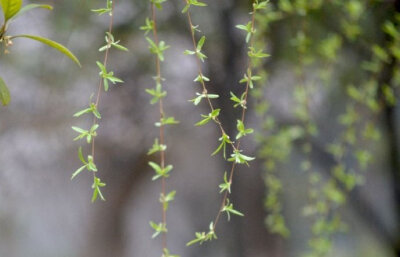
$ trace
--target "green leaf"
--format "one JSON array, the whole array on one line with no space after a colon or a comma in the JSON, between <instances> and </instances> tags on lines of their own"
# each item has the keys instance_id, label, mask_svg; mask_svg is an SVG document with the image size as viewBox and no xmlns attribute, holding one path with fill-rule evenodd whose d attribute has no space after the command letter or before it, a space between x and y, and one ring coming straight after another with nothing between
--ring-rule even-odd
<instances>
[{"instance_id":1,"label":"green leaf","mask_svg":"<svg viewBox=\"0 0 400 257\"><path fill-rule=\"evenodd\" d=\"M186 246L188 246L192 245L196 243L202 244L203 242L210 241L216 239L217 239L217 237L214 230L214 225L212 221L209 226L209 230L206 234L206 232L196 232L195 234L196 238L187 243Z\"/></svg>"},{"instance_id":2,"label":"green leaf","mask_svg":"<svg viewBox=\"0 0 400 257\"><path fill-rule=\"evenodd\" d=\"M231 154L231 158L228 159L228 161L234 162L240 164L247 164L245 165L249 166L248 161L251 161L255 159L254 157L250 157L243 154L241 154L241 150L233 150L235 151Z\"/></svg>"},{"instance_id":3,"label":"green leaf","mask_svg":"<svg viewBox=\"0 0 400 257\"><path fill-rule=\"evenodd\" d=\"M255 10L266 9L267 7L267 5L268 1L263 1L259 3L254 3L253 6Z\"/></svg>"},{"instance_id":4,"label":"green leaf","mask_svg":"<svg viewBox=\"0 0 400 257\"><path fill-rule=\"evenodd\" d=\"M72 180L80 173L86 168L86 165L83 166L78 169L72 174L71 179Z\"/></svg>"},{"instance_id":5,"label":"green leaf","mask_svg":"<svg viewBox=\"0 0 400 257\"><path fill-rule=\"evenodd\" d=\"M217 148L211 155L213 156L223 149L223 156L225 160L226 158L226 144L232 144L232 142L229 138L229 136L224 133L219 139L219 141L221 141L220 145Z\"/></svg>"},{"instance_id":6,"label":"green leaf","mask_svg":"<svg viewBox=\"0 0 400 257\"><path fill-rule=\"evenodd\" d=\"M106 45L102 46L99 50L101 52L112 47L114 47L119 50L125 51L129 51L128 49L120 44L119 45L120 40L116 41L115 42L114 37L110 32L106 32L105 41L106 41Z\"/></svg>"},{"instance_id":7,"label":"green leaf","mask_svg":"<svg viewBox=\"0 0 400 257\"><path fill-rule=\"evenodd\" d=\"M235 101L234 108L235 108L239 106L240 106L244 109L248 108L246 106L246 102L245 98L246 96L246 92L245 92L242 94L240 100L236 95L231 92L230 91L231 96L230 101L231 99L234 103Z\"/></svg>"},{"instance_id":8,"label":"green leaf","mask_svg":"<svg viewBox=\"0 0 400 257\"><path fill-rule=\"evenodd\" d=\"M77 112L73 115L75 117L79 117L83 115L84 114L92 112L94 116L98 119L101 119L101 116L97 109L96 104L94 103L90 103L90 107Z\"/></svg>"},{"instance_id":9,"label":"green leaf","mask_svg":"<svg viewBox=\"0 0 400 257\"><path fill-rule=\"evenodd\" d=\"M197 44L197 51L201 51L206 39L205 35L204 37L203 35Z\"/></svg>"},{"instance_id":10,"label":"green leaf","mask_svg":"<svg viewBox=\"0 0 400 257\"><path fill-rule=\"evenodd\" d=\"M199 82L204 83L204 81L208 82L211 80L202 74L199 74L194 80L194 82Z\"/></svg>"},{"instance_id":11,"label":"green leaf","mask_svg":"<svg viewBox=\"0 0 400 257\"><path fill-rule=\"evenodd\" d=\"M167 146L163 144L159 144L159 142L158 138L156 138L152 147L148 152L147 154L149 155L153 154L157 152L164 151L167 149Z\"/></svg>"},{"instance_id":12,"label":"green leaf","mask_svg":"<svg viewBox=\"0 0 400 257\"><path fill-rule=\"evenodd\" d=\"M156 163L150 161L150 162L147 163L153 168L156 173L161 173L162 171L161 167Z\"/></svg>"},{"instance_id":13,"label":"green leaf","mask_svg":"<svg viewBox=\"0 0 400 257\"><path fill-rule=\"evenodd\" d=\"M101 75L106 74L107 74L107 71L105 67L101 62L97 61L96 62L97 65L101 71Z\"/></svg>"},{"instance_id":14,"label":"green leaf","mask_svg":"<svg viewBox=\"0 0 400 257\"><path fill-rule=\"evenodd\" d=\"M149 222L151 223L149 223L151 227L155 230L154 234L152 235L152 239L153 238L157 237L160 233L166 233L167 231L166 225L163 223L161 223L157 224L151 221Z\"/></svg>"},{"instance_id":15,"label":"green leaf","mask_svg":"<svg viewBox=\"0 0 400 257\"><path fill-rule=\"evenodd\" d=\"M236 25L236 28L242 30L246 31L247 33L246 39L246 43L248 43L250 39L252 34L256 32L255 31L252 27L253 25L251 21L249 22L245 25L239 24L241 25Z\"/></svg>"},{"instance_id":16,"label":"green leaf","mask_svg":"<svg viewBox=\"0 0 400 257\"><path fill-rule=\"evenodd\" d=\"M186 13L189 9L190 8L190 4L186 4L184 8L182 9L182 13Z\"/></svg>"},{"instance_id":17,"label":"green leaf","mask_svg":"<svg viewBox=\"0 0 400 257\"><path fill-rule=\"evenodd\" d=\"M201 116L205 118L204 119L196 123L195 126L201 126L207 124L212 118L209 116L203 115Z\"/></svg>"},{"instance_id":18,"label":"green leaf","mask_svg":"<svg viewBox=\"0 0 400 257\"><path fill-rule=\"evenodd\" d=\"M192 5L200 7L204 7L208 5L207 4L202 2L200 2L196 0L188 0L187 3L184 8L183 7L182 13L186 13L189 9L191 6Z\"/></svg>"},{"instance_id":19,"label":"green leaf","mask_svg":"<svg viewBox=\"0 0 400 257\"><path fill-rule=\"evenodd\" d=\"M154 29L154 21L153 21L148 18L146 18L145 23L145 25L140 27L140 31L141 30L145 31L145 35L146 35L151 31Z\"/></svg>"},{"instance_id":20,"label":"green leaf","mask_svg":"<svg viewBox=\"0 0 400 257\"><path fill-rule=\"evenodd\" d=\"M225 191L228 191L228 193L231 193L231 183L228 179L227 176L227 172L225 172L224 175L224 183L220 184L219 187L221 189L220 192L221 193Z\"/></svg>"},{"instance_id":21,"label":"green leaf","mask_svg":"<svg viewBox=\"0 0 400 257\"><path fill-rule=\"evenodd\" d=\"M189 50L185 50L184 53L186 55L194 55L196 52Z\"/></svg>"},{"instance_id":22,"label":"green leaf","mask_svg":"<svg viewBox=\"0 0 400 257\"><path fill-rule=\"evenodd\" d=\"M91 10L91 11L99 14L100 15L107 13L111 16L112 14L113 9L112 4L112 0L107 0L107 4L106 8L94 9Z\"/></svg>"},{"instance_id":23,"label":"green leaf","mask_svg":"<svg viewBox=\"0 0 400 257\"><path fill-rule=\"evenodd\" d=\"M157 55L160 61L164 61L164 51L170 47L171 46L166 45L164 41L160 41L158 44L158 47L154 41L147 37L146 38L147 42L148 40L150 52Z\"/></svg>"},{"instance_id":24,"label":"green leaf","mask_svg":"<svg viewBox=\"0 0 400 257\"><path fill-rule=\"evenodd\" d=\"M10 94L7 86L2 78L0 76L0 100L3 106L5 106L9 104L10 100Z\"/></svg>"},{"instance_id":25,"label":"green leaf","mask_svg":"<svg viewBox=\"0 0 400 257\"><path fill-rule=\"evenodd\" d=\"M146 89L145 91L149 94L153 96L153 97L150 102L152 104L153 104L157 103L160 99L164 98L167 94L167 92L162 90L162 85L159 83L158 82L155 89Z\"/></svg>"},{"instance_id":26,"label":"green leaf","mask_svg":"<svg viewBox=\"0 0 400 257\"><path fill-rule=\"evenodd\" d=\"M22 34L23 35L12 36L11 39L20 37L27 38L38 41L51 47L54 48L67 56L71 59L77 64L81 67L81 65L79 61L75 55L71 52L64 46L56 42L49 39L37 36Z\"/></svg>"},{"instance_id":27,"label":"green leaf","mask_svg":"<svg viewBox=\"0 0 400 257\"><path fill-rule=\"evenodd\" d=\"M238 139L249 134L253 133L255 131L252 129L246 129L243 122L241 120L237 120L237 129L239 133L237 134L236 139Z\"/></svg>"},{"instance_id":28,"label":"green leaf","mask_svg":"<svg viewBox=\"0 0 400 257\"><path fill-rule=\"evenodd\" d=\"M11 18L17 14L20 10L22 5L22 0L0 0L0 4L3 10L4 17L5 23Z\"/></svg>"},{"instance_id":29,"label":"green leaf","mask_svg":"<svg viewBox=\"0 0 400 257\"><path fill-rule=\"evenodd\" d=\"M36 8L41 8L51 10L53 10L53 7L51 5L41 4L29 4L21 8L19 12L12 18L15 19L19 16L26 12Z\"/></svg>"},{"instance_id":30,"label":"green leaf","mask_svg":"<svg viewBox=\"0 0 400 257\"><path fill-rule=\"evenodd\" d=\"M169 177L169 174L173 167L172 165L168 165L164 168L163 168L159 165L156 163L150 161L148 163L153 169L156 173L152 178L153 181L158 179L162 177L166 177L165 178Z\"/></svg>"},{"instance_id":31,"label":"green leaf","mask_svg":"<svg viewBox=\"0 0 400 257\"><path fill-rule=\"evenodd\" d=\"M178 255L170 254L169 250L166 248L164 248L163 251L163 253L161 257L181 257Z\"/></svg>"},{"instance_id":32,"label":"green leaf","mask_svg":"<svg viewBox=\"0 0 400 257\"><path fill-rule=\"evenodd\" d=\"M168 209L169 203L170 202L174 200L176 193L176 191L171 191L171 192L166 195L165 195L162 193L161 193L159 201L163 204L163 209L166 211Z\"/></svg>"},{"instance_id":33,"label":"green leaf","mask_svg":"<svg viewBox=\"0 0 400 257\"><path fill-rule=\"evenodd\" d=\"M232 214L240 216L244 216L244 214L238 211L233 208L233 204L229 202L229 199L226 199L226 203L224 207L222 208L221 212L226 212L228 219L229 222L230 218L230 214Z\"/></svg>"},{"instance_id":34,"label":"green leaf","mask_svg":"<svg viewBox=\"0 0 400 257\"><path fill-rule=\"evenodd\" d=\"M189 100L189 101L194 103L194 105L198 105L201 101L203 98L214 99L219 98L219 95L215 94L208 94L204 93L200 94L201 93L196 93L197 97L193 99Z\"/></svg>"},{"instance_id":35,"label":"green leaf","mask_svg":"<svg viewBox=\"0 0 400 257\"><path fill-rule=\"evenodd\" d=\"M215 121L219 114L220 110L221 109L214 109L212 112L207 115L201 115L204 119L196 123L195 126L201 126L206 124L210 121L213 120Z\"/></svg>"},{"instance_id":36,"label":"green leaf","mask_svg":"<svg viewBox=\"0 0 400 257\"><path fill-rule=\"evenodd\" d=\"M179 121L175 120L175 118L173 117L165 117L167 118L162 118L161 117L160 122L156 122L155 125L156 127L160 127L166 125L170 125L179 124Z\"/></svg>"},{"instance_id":37,"label":"green leaf","mask_svg":"<svg viewBox=\"0 0 400 257\"><path fill-rule=\"evenodd\" d=\"M92 199L91 198L92 204L100 195L100 199L103 201L105 201L105 199L101 192L100 188L105 186L106 184L102 182L101 182L100 178L94 177L94 181L92 185L93 192Z\"/></svg>"},{"instance_id":38,"label":"green leaf","mask_svg":"<svg viewBox=\"0 0 400 257\"><path fill-rule=\"evenodd\" d=\"M88 158L87 169L90 171L96 172L98 171L96 166L94 162L93 161L93 156L89 155L88 154Z\"/></svg>"},{"instance_id":39,"label":"green leaf","mask_svg":"<svg viewBox=\"0 0 400 257\"><path fill-rule=\"evenodd\" d=\"M79 147L78 154L79 159L80 159L83 164L87 164L87 163L84 158L83 155L82 151L82 147Z\"/></svg>"}]
</instances>

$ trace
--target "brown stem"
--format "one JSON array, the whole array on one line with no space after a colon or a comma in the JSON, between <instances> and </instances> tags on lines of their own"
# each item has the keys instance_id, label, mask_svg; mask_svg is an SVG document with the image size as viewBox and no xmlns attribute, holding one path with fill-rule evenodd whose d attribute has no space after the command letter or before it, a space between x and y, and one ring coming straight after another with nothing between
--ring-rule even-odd
<instances>
[{"instance_id":1,"label":"brown stem","mask_svg":"<svg viewBox=\"0 0 400 257\"><path fill-rule=\"evenodd\" d=\"M222 199L220 208L217 214L213 224L214 232L217 225L228 196L228 191L225 191ZM197 49L195 37L195 33L193 29L193 25L189 9L187 12L187 18L191 35L193 46L193 50L196 51ZM233 161L229 175L229 183L232 184L236 163ZM200 58L196 54L196 61L198 68L198 72L201 77L203 77ZM214 120L218 126L222 134L225 135L226 133L220 121L217 116ZM230 144L234 152L235 151L239 151L240 147L240 138L235 145L232 141ZM254 32L255 22L255 10L253 6L251 22L251 28ZM247 102L248 95L250 82L250 77L246 84L244 101ZM206 94L206 98L211 111L213 111L214 107L209 97ZM241 120L243 123L245 119L246 108L242 108ZM207 88L203 80L199 80L203 89L203 92L207 92ZM252 61L249 56L247 70L251 70L252 66ZM254 46L254 37L255 36L251 35L250 46ZM184 0L187 5L189 0Z\"/></svg>"},{"instance_id":2,"label":"brown stem","mask_svg":"<svg viewBox=\"0 0 400 257\"><path fill-rule=\"evenodd\" d=\"M151 5L151 12L152 18L154 25L153 31L154 41L157 46L159 45L159 42L157 30L157 20L155 6L153 2ZM161 83L161 76L160 59L158 55L156 55L156 83L159 84ZM165 138L164 133L164 125L160 122L160 129L159 133L160 137L160 145L164 145ZM166 181L165 177L161 177L161 192L162 196L166 196ZM166 216L166 211L163 203L161 203L162 213L162 220L163 226L167 227L166 226L167 217ZM161 169L165 169L165 150L160 151L160 159ZM160 121L164 118L164 113L163 102L161 98L159 101L159 105ZM162 248L165 249L167 248L167 235L165 231L162 235Z\"/></svg>"},{"instance_id":3,"label":"brown stem","mask_svg":"<svg viewBox=\"0 0 400 257\"><path fill-rule=\"evenodd\" d=\"M214 223L213 230L215 230L217 224L222 213L222 211L225 205L228 195L229 191L225 191L221 204L219 211L216 216ZM229 182L232 186L236 164L234 161L232 164L230 173L229 178ZM249 88L251 78L250 77L246 84L244 101L247 103ZM255 14L256 10L253 8L252 16L251 21L251 31L254 31L255 25ZM242 108L241 120L243 124L244 122L247 108ZM248 59L248 63L247 70L251 70L252 68L252 61L250 57ZM250 43L250 47L254 45L254 37L255 36L251 35ZM241 141L242 140L238 139L235 149L240 149L240 145Z\"/></svg>"},{"instance_id":4,"label":"brown stem","mask_svg":"<svg viewBox=\"0 0 400 257\"><path fill-rule=\"evenodd\" d=\"M114 13L115 1L117 0L113 0L112 3L112 9L110 13L110 18L108 31L111 35L112 34L113 22ZM96 107L97 109L100 101L101 93L103 85L103 80L101 77L98 87L97 94L95 103ZM105 54L103 64L106 68L108 59L110 46L111 42L109 41L108 41L108 46L105 52ZM92 148L91 152L92 154L93 160L94 162L95 154L95 137L93 137L92 140ZM96 123L97 119L94 115L93 120L93 125L97 124ZM95 174L93 171L93 175L95 178Z\"/></svg>"}]
</instances>

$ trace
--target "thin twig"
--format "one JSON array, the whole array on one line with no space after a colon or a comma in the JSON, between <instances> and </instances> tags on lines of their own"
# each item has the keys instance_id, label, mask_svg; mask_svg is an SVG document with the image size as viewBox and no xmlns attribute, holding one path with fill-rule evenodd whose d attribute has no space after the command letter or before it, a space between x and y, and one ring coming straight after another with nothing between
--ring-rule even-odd
<instances>
[{"instance_id":1,"label":"thin twig","mask_svg":"<svg viewBox=\"0 0 400 257\"><path fill-rule=\"evenodd\" d=\"M228 191L225 191L222 199L221 206L217 214L213 224L213 228L214 232L218 222L221 214L226 202L228 195ZM191 35L193 46L194 51L196 51L196 46L195 33L193 27L192 18L191 20L190 9L187 12L187 19L189 24L189 28L191 32ZM207 88L203 79L201 79L200 82L206 97L209 106L212 112L215 109L210 99L207 94ZM236 162L233 162L231 168L229 176L229 183L232 184L233 180L234 173L236 165ZM196 61L198 68L199 77L203 77L200 58L196 54ZM223 135L227 135L220 121L217 116L214 120L218 126L222 134ZM239 151L240 145L240 140L239 138L235 145L232 141L229 143L234 151ZM250 84L250 77L246 84L244 101L247 102L248 95ZM255 10L253 6L251 22L251 30L254 31L255 23ZM244 122L246 113L246 108L242 108L241 121ZM252 67L252 61L249 56L247 70L250 70ZM250 41L250 46L253 46L254 42L254 37L252 33ZM189 0L184 0L187 5Z\"/></svg>"},{"instance_id":2,"label":"thin twig","mask_svg":"<svg viewBox=\"0 0 400 257\"><path fill-rule=\"evenodd\" d=\"M110 15L109 26L108 30L109 34L112 34L113 22L114 13L115 1L117 0L112 0L112 5ZM95 104L97 109L99 104L102 90L103 84L103 80L101 77L98 87L97 94ZM107 67L107 63L109 54L109 52L111 41L109 41L111 40L107 41L108 46L106 49L103 63L104 67ZM93 160L94 162L95 154L95 137L93 137L92 140L92 154ZM94 116L93 119L93 125L95 125L97 120L97 117ZM93 171L93 175L95 178L95 174Z\"/></svg>"},{"instance_id":3,"label":"thin twig","mask_svg":"<svg viewBox=\"0 0 400 257\"><path fill-rule=\"evenodd\" d=\"M153 31L154 41L156 45L159 45L159 42L157 30L157 19L155 7L154 3L152 1L151 6L151 13L154 26ZM161 76L160 59L158 55L156 55L156 83L161 85ZM164 133L164 123L160 122L159 130L160 140L160 144L163 145L165 140ZM166 180L164 176L162 176L161 181L161 192L162 196L166 196ZM162 121L164 117L164 113L163 102L161 98L159 100L159 105L160 121ZM165 167L165 149L160 152L160 162L162 171ZM166 226L166 210L163 203L161 203L162 213L162 218L163 226L167 227ZM162 235L162 246L163 250L167 248L167 235L165 231Z\"/></svg>"}]
</instances>

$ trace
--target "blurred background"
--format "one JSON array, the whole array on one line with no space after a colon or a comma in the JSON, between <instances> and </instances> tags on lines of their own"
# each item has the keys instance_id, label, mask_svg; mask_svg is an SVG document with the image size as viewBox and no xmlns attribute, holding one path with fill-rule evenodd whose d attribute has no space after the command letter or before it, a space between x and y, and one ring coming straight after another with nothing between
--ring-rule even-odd
<instances>
[{"instance_id":1,"label":"blurred background","mask_svg":"<svg viewBox=\"0 0 400 257\"><path fill-rule=\"evenodd\" d=\"M192 47L186 19L181 13L183 2L169 0L158 14L159 37L172 47L166 51L162 71L168 95L164 102L167 115L175 117L181 124L166 129L167 161L175 166L167 183L168 191L177 190L177 196L168 211L168 243L170 251L181 256L280 257L310 256L387 257L400 256L400 192L397 87L399 83L400 35L398 31L400 1L396 0L294 0L270 1L268 9L257 17L258 29L257 44L272 56L256 66L262 77L252 94L245 124L257 132L243 140L244 154L258 157L251 165L237 168L230 197L236 209L246 214L243 218L235 216L228 223L224 214L216 230L219 239L205 244L186 247L196 231L205 231L217 213L221 199L218 186L229 165L219 156L209 157L218 145L219 131L211 123L202 127L193 126L209 109L204 102L195 107L190 101L201 88L191 81L198 75L195 59L182 53ZM9 86L12 98L9 106L0 109L0 257L96 257L161 256L161 238L151 239L152 230L148 223L162 219L159 201L160 183L151 181L153 172L147 163L155 157L146 155L159 131L153 126L158 118L158 107L150 104L145 89L153 87L154 61L140 27L149 13L149 1L117 0L115 12L114 36L131 51L111 51L108 68L126 82L102 95L99 107L102 117L96 141L96 162L100 178L108 184L103 190L107 202L90 203L92 176L86 171L70 182L71 173L81 166L76 152L81 143L72 140L76 135L71 126L87 127L92 123L89 117L73 118L73 114L87 105L98 84L98 68L94 62L104 57L97 49L104 44L104 34L108 25L108 17L95 15L89 10L103 7L106 1L37 1L55 6L53 11L35 10L16 20L9 28L9 35L23 33L45 36L65 45L80 59L83 67L79 68L62 54L38 43L16 38L7 55L1 54L0 73ZM248 23L251 0L204 0L209 7L192 9L193 20L207 37L204 51L209 57L203 67L206 76L210 78L209 91L221 95L214 103L222 110L221 119L228 133L234 138L239 109L231 107L230 92L240 95L244 86L238 83L246 70L247 51L243 33L234 25ZM345 226L324 226L322 232L315 228L315 219L332 219L338 215ZM325 240L313 245L311 238L329 238L331 247L325 247ZM347 177L330 170L341 165ZM313 200L324 205L323 211L314 209Z\"/></svg>"}]
</instances>

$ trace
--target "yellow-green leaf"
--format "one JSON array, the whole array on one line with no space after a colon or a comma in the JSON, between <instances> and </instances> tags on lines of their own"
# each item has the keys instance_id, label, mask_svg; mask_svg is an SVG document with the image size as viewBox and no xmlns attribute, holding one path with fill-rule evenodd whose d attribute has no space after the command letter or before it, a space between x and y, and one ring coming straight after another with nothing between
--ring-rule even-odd
<instances>
[{"instance_id":1,"label":"yellow-green leaf","mask_svg":"<svg viewBox=\"0 0 400 257\"><path fill-rule=\"evenodd\" d=\"M9 20L11 18L19 12L21 8L22 4L22 0L0 0L0 4L3 10L4 17L5 21Z\"/></svg>"},{"instance_id":2,"label":"yellow-green leaf","mask_svg":"<svg viewBox=\"0 0 400 257\"><path fill-rule=\"evenodd\" d=\"M26 12L32 9L38 8L49 9L47 10L51 10L54 8L50 5L42 4L28 4L21 8L20 11L12 18L14 19Z\"/></svg>"},{"instance_id":3,"label":"yellow-green leaf","mask_svg":"<svg viewBox=\"0 0 400 257\"><path fill-rule=\"evenodd\" d=\"M10 100L10 94L8 88L2 78L0 76L0 102L5 106L9 104Z\"/></svg>"},{"instance_id":4,"label":"yellow-green leaf","mask_svg":"<svg viewBox=\"0 0 400 257\"><path fill-rule=\"evenodd\" d=\"M54 48L64 54L70 58L81 67L81 65L79 61L75 55L64 46L56 42L49 39L37 36L22 34L24 35L19 35L11 37L11 39L21 37L27 38L38 41L49 46Z\"/></svg>"}]
</instances>

